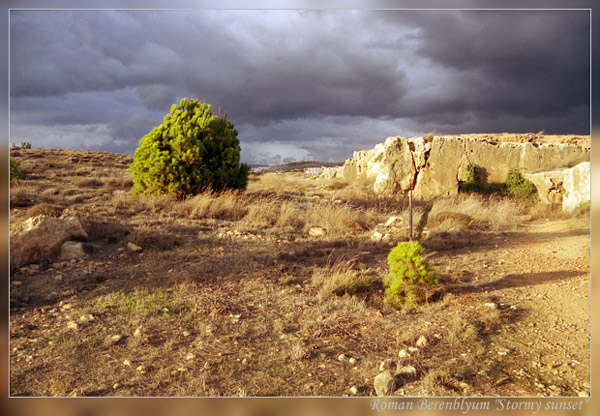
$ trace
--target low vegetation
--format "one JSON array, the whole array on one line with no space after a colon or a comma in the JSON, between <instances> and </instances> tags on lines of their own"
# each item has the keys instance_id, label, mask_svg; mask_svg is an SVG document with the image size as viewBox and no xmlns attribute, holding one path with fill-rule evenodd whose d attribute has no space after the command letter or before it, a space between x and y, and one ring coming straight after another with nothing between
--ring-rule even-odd
<instances>
[{"instance_id":1,"label":"low vegetation","mask_svg":"<svg viewBox=\"0 0 600 416\"><path fill-rule=\"evenodd\" d=\"M136 183L129 170L132 157L94 152L32 149L15 156L24 178L11 184L11 231L31 215L59 216L64 209L73 209L85 216L88 250L83 258L70 260L57 258L11 271L10 313L11 355L11 395L19 396L315 396L374 395L373 381L383 361L390 360L416 369L412 379L398 382L396 394L411 396L504 395L549 395L550 387L559 385L561 394L577 395L586 370L577 366L568 382L563 374L532 367L530 342L535 342L534 333L517 330L519 324L537 320L528 311L510 307L502 284L520 287L518 272L499 270L498 258L521 243L523 226L532 218L566 218L554 209L500 194L471 192L414 204L419 239L409 242L407 199L380 197L368 191L372 183L315 178L300 172L249 174L246 191L205 189L192 195L131 193ZM388 238L373 239L375 230ZM585 207L574 217L589 215ZM394 216L394 225L385 225Z\"/></svg>"}]
</instances>

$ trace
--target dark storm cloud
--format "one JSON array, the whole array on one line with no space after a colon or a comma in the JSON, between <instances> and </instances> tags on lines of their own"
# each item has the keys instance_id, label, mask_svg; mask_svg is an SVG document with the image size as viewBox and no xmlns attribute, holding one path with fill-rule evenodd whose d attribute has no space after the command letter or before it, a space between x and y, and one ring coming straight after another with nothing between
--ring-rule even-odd
<instances>
[{"instance_id":1,"label":"dark storm cloud","mask_svg":"<svg viewBox=\"0 0 600 416\"><path fill-rule=\"evenodd\" d=\"M589 133L589 13L585 11L303 11L212 10L164 11L12 11L10 17L11 51L11 131L43 146L60 147L61 137L75 137L77 124L90 138L84 146L132 153L140 137L157 125L173 103L185 96L200 98L227 111L229 119L235 122L246 155L283 159L295 156L304 158L343 159L358 150L384 140L386 135L413 135L435 129L439 133L483 131L540 131L563 133ZM93 132L101 132L102 139L92 140ZM38 132L39 138L30 137L29 132Z\"/></svg>"}]
</instances>

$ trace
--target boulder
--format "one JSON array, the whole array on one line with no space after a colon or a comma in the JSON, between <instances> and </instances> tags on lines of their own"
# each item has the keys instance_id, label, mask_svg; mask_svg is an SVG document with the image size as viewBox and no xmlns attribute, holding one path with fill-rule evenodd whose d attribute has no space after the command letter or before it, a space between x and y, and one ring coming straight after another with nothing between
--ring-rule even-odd
<instances>
[{"instance_id":1,"label":"boulder","mask_svg":"<svg viewBox=\"0 0 600 416\"><path fill-rule=\"evenodd\" d=\"M84 247L84 243L80 242L71 241L67 241L61 246L60 260L84 259L87 255L86 251Z\"/></svg>"},{"instance_id":2,"label":"boulder","mask_svg":"<svg viewBox=\"0 0 600 416\"><path fill-rule=\"evenodd\" d=\"M30 263L34 263L43 260L52 258L59 254L64 243L69 240L78 239L87 239L88 236L82 225L82 219L79 214L71 210L65 210L62 215L58 218L46 216L38 216L27 219L15 230L10 240L10 259L12 268L18 268Z\"/></svg>"},{"instance_id":3,"label":"boulder","mask_svg":"<svg viewBox=\"0 0 600 416\"><path fill-rule=\"evenodd\" d=\"M523 173L523 177L532 182L538 190L538 195L542 203L549 204L556 204L561 206L563 211L570 212L582 204L590 201L590 162L583 162L571 168L554 170L545 172L535 173Z\"/></svg>"}]
</instances>

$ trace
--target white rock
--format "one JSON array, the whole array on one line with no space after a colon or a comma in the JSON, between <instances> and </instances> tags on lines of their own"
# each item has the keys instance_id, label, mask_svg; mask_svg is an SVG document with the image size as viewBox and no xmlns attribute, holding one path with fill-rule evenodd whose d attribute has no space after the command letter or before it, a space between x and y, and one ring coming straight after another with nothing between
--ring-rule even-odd
<instances>
[{"instance_id":1,"label":"white rock","mask_svg":"<svg viewBox=\"0 0 600 416\"><path fill-rule=\"evenodd\" d=\"M403 224L404 222L403 218L402 218L398 216L392 216L386 221L385 226L388 227L395 226L399 226Z\"/></svg>"},{"instance_id":2,"label":"white rock","mask_svg":"<svg viewBox=\"0 0 600 416\"><path fill-rule=\"evenodd\" d=\"M427 346L428 345L428 341L426 337L423 335L421 336L420 336L415 345L419 348L423 348Z\"/></svg>"},{"instance_id":3,"label":"white rock","mask_svg":"<svg viewBox=\"0 0 600 416\"><path fill-rule=\"evenodd\" d=\"M391 374L390 370L385 370L380 373L375 377L374 382L374 386L377 396L381 397L390 396L394 392L395 388L395 382L394 378Z\"/></svg>"},{"instance_id":4,"label":"white rock","mask_svg":"<svg viewBox=\"0 0 600 416\"><path fill-rule=\"evenodd\" d=\"M309 229L308 234L313 237L320 237L325 235L325 229L324 229L321 227L313 227Z\"/></svg>"},{"instance_id":5,"label":"white rock","mask_svg":"<svg viewBox=\"0 0 600 416\"><path fill-rule=\"evenodd\" d=\"M346 357L345 354L341 353L343 354L341 354L336 358L340 361L344 361Z\"/></svg>"},{"instance_id":6,"label":"white rock","mask_svg":"<svg viewBox=\"0 0 600 416\"><path fill-rule=\"evenodd\" d=\"M131 366L131 364L132 364L130 360L126 359L123 361L123 365L127 366Z\"/></svg>"},{"instance_id":7,"label":"white rock","mask_svg":"<svg viewBox=\"0 0 600 416\"><path fill-rule=\"evenodd\" d=\"M381 232L375 231L371 236L371 240L377 242L381 241L383 237L383 235Z\"/></svg>"},{"instance_id":8,"label":"white rock","mask_svg":"<svg viewBox=\"0 0 600 416\"><path fill-rule=\"evenodd\" d=\"M138 252L142 251L142 247L139 246L131 242L128 242L127 247L130 251L135 253Z\"/></svg>"},{"instance_id":9,"label":"white rock","mask_svg":"<svg viewBox=\"0 0 600 416\"><path fill-rule=\"evenodd\" d=\"M67 327L70 329L77 330L78 328L78 324L74 321L70 321L67 323Z\"/></svg>"},{"instance_id":10,"label":"white rock","mask_svg":"<svg viewBox=\"0 0 600 416\"><path fill-rule=\"evenodd\" d=\"M134 337L138 338L141 337L142 331L141 332L141 327L138 327L134 332L134 334L133 332Z\"/></svg>"},{"instance_id":11,"label":"white rock","mask_svg":"<svg viewBox=\"0 0 600 416\"><path fill-rule=\"evenodd\" d=\"M404 349L403 349L398 352L398 357L401 358L405 358L409 356L409 353Z\"/></svg>"},{"instance_id":12,"label":"white rock","mask_svg":"<svg viewBox=\"0 0 600 416\"><path fill-rule=\"evenodd\" d=\"M357 395L358 393L358 388L355 386L351 386L349 390L352 395Z\"/></svg>"},{"instance_id":13,"label":"white rock","mask_svg":"<svg viewBox=\"0 0 600 416\"><path fill-rule=\"evenodd\" d=\"M349 363L353 365L356 364L357 360L353 357L350 357L349 359Z\"/></svg>"},{"instance_id":14,"label":"white rock","mask_svg":"<svg viewBox=\"0 0 600 416\"><path fill-rule=\"evenodd\" d=\"M492 309L497 309L497 304L493 303L485 303L484 306L485 307Z\"/></svg>"}]
</instances>

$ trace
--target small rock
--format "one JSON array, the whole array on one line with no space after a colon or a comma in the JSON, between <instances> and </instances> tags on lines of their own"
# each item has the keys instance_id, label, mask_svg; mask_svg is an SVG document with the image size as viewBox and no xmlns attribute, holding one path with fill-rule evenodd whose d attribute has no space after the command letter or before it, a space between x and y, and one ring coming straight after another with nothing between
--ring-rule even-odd
<instances>
[{"instance_id":1,"label":"small rock","mask_svg":"<svg viewBox=\"0 0 600 416\"><path fill-rule=\"evenodd\" d=\"M13 281L10 283L15 286L19 286L22 285L22 282L17 280Z\"/></svg>"},{"instance_id":2,"label":"small rock","mask_svg":"<svg viewBox=\"0 0 600 416\"><path fill-rule=\"evenodd\" d=\"M358 361L353 357L352 357L350 358L349 359L349 363L353 365Z\"/></svg>"},{"instance_id":3,"label":"small rock","mask_svg":"<svg viewBox=\"0 0 600 416\"><path fill-rule=\"evenodd\" d=\"M324 229L321 227L313 227L309 229L308 233L310 236L317 237L324 236L325 234L325 229Z\"/></svg>"},{"instance_id":4,"label":"small rock","mask_svg":"<svg viewBox=\"0 0 600 416\"><path fill-rule=\"evenodd\" d=\"M190 354L189 352L186 356L186 360L192 360L196 357L195 356L194 354L190 352Z\"/></svg>"},{"instance_id":5,"label":"small rock","mask_svg":"<svg viewBox=\"0 0 600 416\"><path fill-rule=\"evenodd\" d=\"M56 275L55 278L56 281L62 281L63 277L63 276L59 274L60 275Z\"/></svg>"},{"instance_id":6,"label":"small rock","mask_svg":"<svg viewBox=\"0 0 600 416\"><path fill-rule=\"evenodd\" d=\"M492 309L497 309L497 304L493 303L485 303L484 306L485 307Z\"/></svg>"},{"instance_id":7,"label":"small rock","mask_svg":"<svg viewBox=\"0 0 600 416\"><path fill-rule=\"evenodd\" d=\"M408 352L411 353L415 353L419 351L419 348L415 347L408 347Z\"/></svg>"},{"instance_id":8,"label":"small rock","mask_svg":"<svg viewBox=\"0 0 600 416\"><path fill-rule=\"evenodd\" d=\"M358 390L356 386L351 386L349 390L352 395L356 395L358 394Z\"/></svg>"},{"instance_id":9,"label":"small rock","mask_svg":"<svg viewBox=\"0 0 600 416\"><path fill-rule=\"evenodd\" d=\"M121 385L118 383L114 383L113 386L113 388L114 390L118 389Z\"/></svg>"},{"instance_id":10,"label":"small rock","mask_svg":"<svg viewBox=\"0 0 600 416\"><path fill-rule=\"evenodd\" d=\"M428 341L426 337L422 335L419 338L416 342L416 346L419 348L423 348L427 346L428 345Z\"/></svg>"},{"instance_id":11,"label":"small rock","mask_svg":"<svg viewBox=\"0 0 600 416\"><path fill-rule=\"evenodd\" d=\"M146 371L146 367L143 365L141 365L137 367L136 370L142 374L144 374Z\"/></svg>"},{"instance_id":12,"label":"small rock","mask_svg":"<svg viewBox=\"0 0 600 416\"><path fill-rule=\"evenodd\" d=\"M111 335L111 340L113 343L117 343L118 342L122 339L122 335L113 335L112 337Z\"/></svg>"},{"instance_id":13,"label":"small rock","mask_svg":"<svg viewBox=\"0 0 600 416\"><path fill-rule=\"evenodd\" d=\"M410 354L404 349L403 349L398 352L398 357L401 358L405 358L409 356Z\"/></svg>"},{"instance_id":14,"label":"small rock","mask_svg":"<svg viewBox=\"0 0 600 416\"><path fill-rule=\"evenodd\" d=\"M385 371L386 370L395 370L396 366L396 365L393 360L389 359L386 359L380 363L379 370L381 372Z\"/></svg>"},{"instance_id":15,"label":"small rock","mask_svg":"<svg viewBox=\"0 0 600 416\"><path fill-rule=\"evenodd\" d=\"M141 337L142 331L141 332L141 327L138 327L134 332L134 334L133 332L134 337L138 338Z\"/></svg>"},{"instance_id":16,"label":"small rock","mask_svg":"<svg viewBox=\"0 0 600 416\"><path fill-rule=\"evenodd\" d=\"M94 320L95 319L93 315L91 314L85 314L81 316L80 316L79 320L82 322L89 322Z\"/></svg>"},{"instance_id":17,"label":"small rock","mask_svg":"<svg viewBox=\"0 0 600 416\"><path fill-rule=\"evenodd\" d=\"M186 330L184 330L182 334L184 337L187 337L191 334Z\"/></svg>"},{"instance_id":18,"label":"small rock","mask_svg":"<svg viewBox=\"0 0 600 416\"><path fill-rule=\"evenodd\" d=\"M405 222L404 221L401 217L396 216L392 216L386 221L385 226L388 227L401 225Z\"/></svg>"},{"instance_id":19,"label":"small rock","mask_svg":"<svg viewBox=\"0 0 600 416\"><path fill-rule=\"evenodd\" d=\"M78 324L74 321L70 321L67 323L67 327L70 329L77 330L78 328Z\"/></svg>"},{"instance_id":20,"label":"small rock","mask_svg":"<svg viewBox=\"0 0 600 416\"><path fill-rule=\"evenodd\" d=\"M247 365L248 363L248 362L247 358L244 358L241 363L243 365Z\"/></svg>"},{"instance_id":21,"label":"small rock","mask_svg":"<svg viewBox=\"0 0 600 416\"><path fill-rule=\"evenodd\" d=\"M501 385L509 381L510 379L510 377L508 376L503 376L497 380L495 384L497 385Z\"/></svg>"},{"instance_id":22,"label":"small rock","mask_svg":"<svg viewBox=\"0 0 600 416\"><path fill-rule=\"evenodd\" d=\"M142 251L142 247L139 246L131 242L128 242L127 247L129 250L135 253Z\"/></svg>"},{"instance_id":23,"label":"small rock","mask_svg":"<svg viewBox=\"0 0 600 416\"><path fill-rule=\"evenodd\" d=\"M341 353L343 354L341 354L336 358L340 361L344 361L346 357L345 354Z\"/></svg>"},{"instance_id":24,"label":"small rock","mask_svg":"<svg viewBox=\"0 0 600 416\"><path fill-rule=\"evenodd\" d=\"M183 367L178 367L177 371L181 372L179 373L187 372L188 370L187 368Z\"/></svg>"},{"instance_id":25,"label":"small rock","mask_svg":"<svg viewBox=\"0 0 600 416\"><path fill-rule=\"evenodd\" d=\"M415 367L411 365L407 365L409 366L404 366L399 368L396 372L396 375L398 375L409 378L416 377L417 373L417 371Z\"/></svg>"},{"instance_id":26,"label":"small rock","mask_svg":"<svg viewBox=\"0 0 600 416\"><path fill-rule=\"evenodd\" d=\"M395 380L391 374L390 370L385 370L377 375L374 380L374 386L377 396L381 397L386 396L390 396L395 389Z\"/></svg>"},{"instance_id":27,"label":"small rock","mask_svg":"<svg viewBox=\"0 0 600 416\"><path fill-rule=\"evenodd\" d=\"M584 391L580 391L579 393L578 391L578 397L589 397L589 393L588 393Z\"/></svg>"},{"instance_id":28,"label":"small rock","mask_svg":"<svg viewBox=\"0 0 600 416\"><path fill-rule=\"evenodd\" d=\"M377 231L375 231L371 236L371 240L377 242L381 241L383 237L383 234Z\"/></svg>"},{"instance_id":29,"label":"small rock","mask_svg":"<svg viewBox=\"0 0 600 416\"><path fill-rule=\"evenodd\" d=\"M131 361L127 359L126 359L123 361L123 365L127 366L131 366Z\"/></svg>"}]
</instances>

